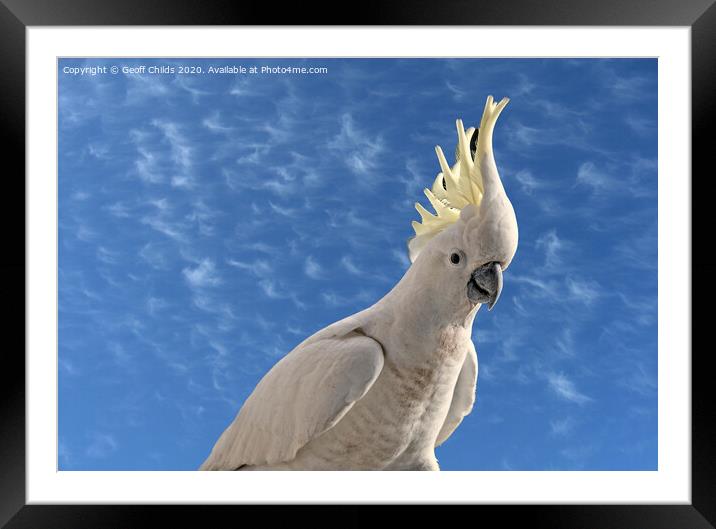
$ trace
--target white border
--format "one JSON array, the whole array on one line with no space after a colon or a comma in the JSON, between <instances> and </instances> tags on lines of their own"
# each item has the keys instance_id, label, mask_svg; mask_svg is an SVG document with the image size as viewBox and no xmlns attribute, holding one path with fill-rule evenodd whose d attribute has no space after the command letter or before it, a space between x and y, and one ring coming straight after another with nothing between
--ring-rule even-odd
<instances>
[{"instance_id":1,"label":"white border","mask_svg":"<svg viewBox=\"0 0 716 529\"><path fill-rule=\"evenodd\" d=\"M427 28L249 28L225 27L139 28L117 27L80 28L32 27L27 29L27 486L27 503L238 503L242 502L409 503L691 503L690 476L691 455L690 392L690 276L690 223L690 27L655 28L499 28L495 27ZM659 399L659 470L651 472L547 472L335 473L313 472L282 473L182 472L57 472L56 359L56 217L56 139L56 60L58 56L254 57L353 56L399 56L564 57L566 52L572 57L659 57L659 290L658 377Z\"/></svg>"}]
</instances>

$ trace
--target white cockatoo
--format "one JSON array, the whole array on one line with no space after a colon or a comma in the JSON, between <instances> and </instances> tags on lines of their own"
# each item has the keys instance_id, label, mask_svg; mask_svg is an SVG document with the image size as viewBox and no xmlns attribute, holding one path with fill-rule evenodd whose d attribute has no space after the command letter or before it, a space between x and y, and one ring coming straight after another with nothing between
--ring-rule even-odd
<instances>
[{"instance_id":1,"label":"white cockatoo","mask_svg":"<svg viewBox=\"0 0 716 529\"><path fill-rule=\"evenodd\" d=\"M457 120L457 162L450 168L440 147L435 148L441 169L431 190L424 190L437 215L416 204L422 223L412 222L416 235L408 242L411 265L397 285L375 305L334 323L307 338L281 360L264 376L232 422L220 437L200 470L439 470L434 449L446 440L471 410L475 400L478 365L471 334L474 319L481 304L494 305L502 289L502 272L508 267L517 249L518 233L515 213L499 178L492 147L493 128L508 99L496 103L488 96L478 130L464 129L461 120Z\"/></svg>"}]
</instances>

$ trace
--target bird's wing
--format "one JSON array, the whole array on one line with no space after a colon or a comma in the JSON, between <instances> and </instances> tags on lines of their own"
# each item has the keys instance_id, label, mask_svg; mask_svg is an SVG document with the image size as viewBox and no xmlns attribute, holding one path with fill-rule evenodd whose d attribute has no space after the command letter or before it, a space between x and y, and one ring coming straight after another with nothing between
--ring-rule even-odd
<instances>
[{"instance_id":1,"label":"bird's wing","mask_svg":"<svg viewBox=\"0 0 716 529\"><path fill-rule=\"evenodd\" d=\"M311 440L334 426L369 389L377 378L384 364L384 357L381 345L357 328L348 333L338 336L331 336L315 341L308 340L298 346L280 361L266 374L246 401L233 422L223 433L200 470L234 470L244 465L275 464L293 459L299 449Z\"/></svg>"},{"instance_id":2,"label":"bird's wing","mask_svg":"<svg viewBox=\"0 0 716 529\"><path fill-rule=\"evenodd\" d=\"M475 402L476 386L478 368L476 352L472 341L470 340L467 354L460 372L455 386L451 403L447 416L437 438L435 446L439 446L451 435L461 422L464 417L470 413Z\"/></svg>"}]
</instances>

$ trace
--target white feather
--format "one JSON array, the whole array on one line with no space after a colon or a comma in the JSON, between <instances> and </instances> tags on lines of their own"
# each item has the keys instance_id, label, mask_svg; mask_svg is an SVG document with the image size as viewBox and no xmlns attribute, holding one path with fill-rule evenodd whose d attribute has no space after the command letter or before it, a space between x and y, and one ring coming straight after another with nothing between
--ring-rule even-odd
<instances>
[{"instance_id":1,"label":"white feather","mask_svg":"<svg viewBox=\"0 0 716 529\"><path fill-rule=\"evenodd\" d=\"M449 410L442 427L438 435L435 446L439 446L449 438L462 421L464 417L471 412L475 401L478 369L477 356L473 343L470 341L465 359L456 383Z\"/></svg>"},{"instance_id":2,"label":"white feather","mask_svg":"<svg viewBox=\"0 0 716 529\"><path fill-rule=\"evenodd\" d=\"M383 353L379 343L354 331L343 336L335 336L302 343L273 367L261 381L247 400L234 421L220 437L211 454L200 470L233 470L245 465L275 464L293 459L299 449L314 438L332 427L372 385L383 367Z\"/></svg>"}]
</instances>

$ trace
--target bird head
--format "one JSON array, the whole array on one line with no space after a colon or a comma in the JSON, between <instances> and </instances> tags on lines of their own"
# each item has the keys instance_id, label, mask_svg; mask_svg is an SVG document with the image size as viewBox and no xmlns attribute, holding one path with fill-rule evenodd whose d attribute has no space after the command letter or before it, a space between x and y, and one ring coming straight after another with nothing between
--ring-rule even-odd
<instances>
[{"instance_id":1,"label":"bird head","mask_svg":"<svg viewBox=\"0 0 716 529\"><path fill-rule=\"evenodd\" d=\"M431 189L425 189L425 193L436 214L431 213L418 202L416 206L422 222L413 221L413 227L416 234L408 243L410 257L413 266L435 274L432 279L444 295L462 307L473 308L477 305L487 303L490 310L495 305L502 289L502 274L508 267L517 249L518 237L517 223L513 207L505 192L498 173L492 148L493 131L497 119L509 101L506 97L496 104L491 95L487 100L479 127L465 130L461 119L456 122L458 141L456 161L452 167L447 163L441 147L435 147L441 169Z\"/></svg>"}]
</instances>

